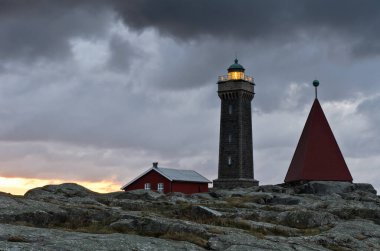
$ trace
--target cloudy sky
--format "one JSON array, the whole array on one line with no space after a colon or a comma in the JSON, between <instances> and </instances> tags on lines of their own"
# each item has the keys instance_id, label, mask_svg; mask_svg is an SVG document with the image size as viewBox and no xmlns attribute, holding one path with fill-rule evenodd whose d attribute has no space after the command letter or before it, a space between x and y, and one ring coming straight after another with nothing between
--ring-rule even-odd
<instances>
[{"instance_id":1,"label":"cloudy sky","mask_svg":"<svg viewBox=\"0 0 380 251\"><path fill-rule=\"evenodd\" d=\"M50 183L78 182L98 191L115 190L138 174L146 170L154 160L167 167L196 170L212 180L217 176L220 101L217 95L217 77L224 74L236 55L248 74L256 79L256 95L252 103L255 178L263 184L282 183L314 97L311 81L320 79L319 98L355 181L370 183L380 190L380 32L380 2L376 0L263 1L187 0L134 0L130 1L114 0L0 0L0 190L15 193L23 193L26 189Z\"/></svg>"}]
</instances>

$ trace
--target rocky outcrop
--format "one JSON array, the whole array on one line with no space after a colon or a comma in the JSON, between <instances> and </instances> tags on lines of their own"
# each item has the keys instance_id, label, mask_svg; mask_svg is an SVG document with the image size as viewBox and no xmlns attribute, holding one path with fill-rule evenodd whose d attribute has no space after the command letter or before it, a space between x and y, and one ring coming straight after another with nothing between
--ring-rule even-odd
<instances>
[{"instance_id":1,"label":"rocky outcrop","mask_svg":"<svg viewBox=\"0 0 380 251\"><path fill-rule=\"evenodd\" d=\"M142 216L138 215L124 214L122 219L112 223L110 226L114 229L119 231L121 230L125 232L135 232L141 234L153 236L159 236L164 234L171 233L169 234L178 233L189 234L201 237L207 237L209 234L206 226L188 221L176 219L170 219L161 217L156 215L152 216Z\"/></svg>"},{"instance_id":2,"label":"rocky outcrop","mask_svg":"<svg viewBox=\"0 0 380 251\"><path fill-rule=\"evenodd\" d=\"M297 210L293 211L288 211L282 212L278 214L277 219L278 223L282 225L300 229L305 229L318 227L322 227L328 225L333 225L337 221L337 217L336 217L330 213L324 212L319 212L307 210Z\"/></svg>"},{"instance_id":3,"label":"rocky outcrop","mask_svg":"<svg viewBox=\"0 0 380 251\"><path fill-rule=\"evenodd\" d=\"M208 193L188 195L179 193L165 194L142 190L104 194L98 194L76 184L51 185L30 190L23 197L0 193L0 250L143 250L326 250L380 250L380 199L371 185L340 182L310 182L305 184L291 185L269 185L249 188L225 190L213 189Z\"/></svg>"},{"instance_id":4,"label":"rocky outcrop","mask_svg":"<svg viewBox=\"0 0 380 251\"><path fill-rule=\"evenodd\" d=\"M32 200L20 197L1 194L0 197L0 222L7 223L21 223L28 224L36 226L48 226L52 224L66 221L67 217L66 211L62 209L56 205L44 202Z\"/></svg>"},{"instance_id":5,"label":"rocky outcrop","mask_svg":"<svg viewBox=\"0 0 380 251\"><path fill-rule=\"evenodd\" d=\"M130 199L135 200L139 199L148 200L156 200L159 198L165 196L161 193L158 193L150 190L146 190L141 189L137 190L134 190L126 192L121 192L115 195L114 197L117 199Z\"/></svg>"},{"instance_id":6,"label":"rocky outcrop","mask_svg":"<svg viewBox=\"0 0 380 251\"><path fill-rule=\"evenodd\" d=\"M51 250L89 251L98 250L154 250L159 251L163 250L174 251L188 251L205 250L194 244L182 241L174 241L163 239L133 235L113 233L107 234L93 234L42 228L36 228L30 227L0 224L0 250L42 250L40 251Z\"/></svg>"},{"instance_id":7,"label":"rocky outcrop","mask_svg":"<svg viewBox=\"0 0 380 251\"><path fill-rule=\"evenodd\" d=\"M334 194L347 193L355 191L362 191L374 194L376 194L376 190L374 189L372 185L368 184L358 183L343 182L327 181L312 181L297 186L293 186L294 192L298 194L306 193L307 194L314 194L323 195Z\"/></svg>"},{"instance_id":8,"label":"rocky outcrop","mask_svg":"<svg viewBox=\"0 0 380 251\"><path fill-rule=\"evenodd\" d=\"M65 184L57 185L49 185L39 188L35 188L28 191L25 195L26 198L35 199L43 199L47 197L53 197L51 198L58 197L68 198L79 197L92 197L96 195L98 195L98 193L92 191L82 186L78 185L74 183L63 183Z\"/></svg>"}]
</instances>

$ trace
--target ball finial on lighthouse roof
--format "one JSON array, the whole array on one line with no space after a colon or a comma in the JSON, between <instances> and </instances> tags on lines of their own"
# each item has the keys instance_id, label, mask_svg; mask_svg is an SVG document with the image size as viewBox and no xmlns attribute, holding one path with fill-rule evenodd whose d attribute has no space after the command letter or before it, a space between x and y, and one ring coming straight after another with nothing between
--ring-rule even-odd
<instances>
[{"instance_id":1,"label":"ball finial on lighthouse roof","mask_svg":"<svg viewBox=\"0 0 380 251\"><path fill-rule=\"evenodd\" d=\"M319 85L319 81L318 80L314 80L313 82L313 86L316 87L320 86Z\"/></svg>"}]
</instances>

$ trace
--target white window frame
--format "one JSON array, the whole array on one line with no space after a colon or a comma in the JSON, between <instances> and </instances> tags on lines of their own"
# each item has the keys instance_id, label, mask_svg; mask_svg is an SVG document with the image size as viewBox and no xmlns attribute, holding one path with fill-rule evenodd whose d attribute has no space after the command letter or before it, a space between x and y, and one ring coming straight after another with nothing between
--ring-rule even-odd
<instances>
[{"instance_id":1,"label":"white window frame","mask_svg":"<svg viewBox=\"0 0 380 251\"><path fill-rule=\"evenodd\" d=\"M159 192L163 192L164 190L164 183L158 183L157 186L157 191Z\"/></svg>"},{"instance_id":2,"label":"white window frame","mask_svg":"<svg viewBox=\"0 0 380 251\"><path fill-rule=\"evenodd\" d=\"M144 189L147 190L151 190L151 184L149 183L145 183L144 185Z\"/></svg>"},{"instance_id":3,"label":"white window frame","mask_svg":"<svg viewBox=\"0 0 380 251\"><path fill-rule=\"evenodd\" d=\"M228 156L228 165L232 165L232 160L231 156Z\"/></svg>"}]
</instances>

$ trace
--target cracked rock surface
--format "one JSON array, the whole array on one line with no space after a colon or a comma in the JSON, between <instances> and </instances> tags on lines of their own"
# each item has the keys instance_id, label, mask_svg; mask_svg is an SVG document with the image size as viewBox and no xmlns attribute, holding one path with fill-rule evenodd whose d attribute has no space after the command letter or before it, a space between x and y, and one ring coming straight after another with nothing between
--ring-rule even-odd
<instances>
[{"instance_id":1,"label":"cracked rock surface","mask_svg":"<svg viewBox=\"0 0 380 251\"><path fill-rule=\"evenodd\" d=\"M380 199L375 190L370 184L354 184L343 182L311 182L300 185L268 185L256 187L225 190L213 189L207 193L189 195L174 193L164 195L151 191L137 190L129 192L118 192L106 194L98 194L76 184L51 185L30 190L23 196L16 196L0 192L0 250L380 250Z\"/></svg>"}]
</instances>

